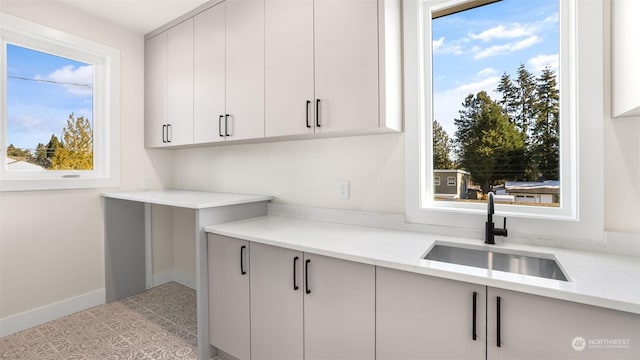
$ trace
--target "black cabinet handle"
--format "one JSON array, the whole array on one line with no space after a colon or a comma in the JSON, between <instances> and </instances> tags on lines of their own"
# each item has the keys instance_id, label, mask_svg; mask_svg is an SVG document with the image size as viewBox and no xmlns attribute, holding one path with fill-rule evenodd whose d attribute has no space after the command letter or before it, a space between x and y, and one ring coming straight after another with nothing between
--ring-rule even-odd
<instances>
[{"instance_id":1,"label":"black cabinet handle","mask_svg":"<svg viewBox=\"0 0 640 360\"><path fill-rule=\"evenodd\" d=\"M497 298L496 311L497 309L497 325L496 329L497 339L497 347L501 347L501 298L499 295Z\"/></svg>"},{"instance_id":2,"label":"black cabinet handle","mask_svg":"<svg viewBox=\"0 0 640 360\"><path fill-rule=\"evenodd\" d=\"M476 326L477 306L477 292L473 291L473 299L472 318L472 338L475 342L477 338L476 330Z\"/></svg>"},{"instance_id":3,"label":"black cabinet handle","mask_svg":"<svg viewBox=\"0 0 640 360\"><path fill-rule=\"evenodd\" d=\"M222 123L222 118L224 117L223 115L219 115L219 137L224 137L224 135L222 133L222 126L221 121Z\"/></svg>"},{"instance_id":4,"label":"black cabinet handle","mask_svg":"<svg viewBox=\"0 0 640 360\"><path fill-rule=\"evenodd\" d=\"M298 284L297 286L296 271L296 264L299 259L298 255L297 257L296 255L293 260L293 290L296 291L299 289Z\"/></svg>"},{"instance_id":5,"label":"black cabinet handle","mask_svg":"<svg viewBox=\"0 0 640 360\"><path fill-rule=\"evenodd\" d=\"M228 132L228 119L230 115L229 114L225 114L225 136L227 137L231 135Z\"/></svg>"},{"instance_id":6,"label":"black cabinet handle","mask_svg":"<svg viewBox=\"0 0 640 360\"><path fill-rule=\"evenodd\" d=\"M166 129L167 125L166 124L162 126L162 142L164 143L168 142L166 140Z\"/></svg>"},{"instance_id":7,"label":"black cabinet handle","mask_svg":"<svg viewBox=\"0 0 640 360\"><path fill-rule=\"evenodd\" d=\"M172 126L171 124L167 124L167 143L170 143L172 140Z\"/></svg>"},{"instance_id":8,"label":"black cabinet handle","mask_svg":"<svg viewBox=\"0 0 640 360\"><path fill-rule=\"evenodd\" d=\"M246 273L245 269L244 268L244 251L246 248L246 246L244 245L242 245L240 251L240 261L241 271L241 275L245 275Z\"/></svg>"},{"instance_id":9,"label":"black cabinet handle","mask_svg":"<svg viewBox=\"0 0 640 360\"><path fill-rule=\"evenodd\" d=\"M311 291L309 287L308 273L309 271L309 263L312 261L309 259L308 258L305 262L305 293L310 295Z\"/></svg>"},{"instance_id":10,"label":"black cabinet handle","mask_svg":"<svg viewBox=\"0 0 640 360\"><path fill-rule=\"evenodd\" d=\"M319 127L321 126L320 122L319 113L320 99L316 99L316 126Z\"/></svg>"},{"instance_id":11,"label":"black cabinet handle","mask_svg":"<svg viewBox=\"0 0 640 360\"><path fill-rule=\"evenodd\" d=\"M311 125L309 123L309 106L311 102L312 101L308 100L306 102L306 126L307 128L311 128Z\"/></svg>"}]
</instances>

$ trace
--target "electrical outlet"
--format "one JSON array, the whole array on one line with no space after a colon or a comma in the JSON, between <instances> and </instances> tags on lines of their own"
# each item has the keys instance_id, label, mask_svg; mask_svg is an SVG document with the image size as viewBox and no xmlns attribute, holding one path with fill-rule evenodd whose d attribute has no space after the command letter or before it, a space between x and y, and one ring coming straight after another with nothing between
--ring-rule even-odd
<instances>
[{"instance_id":1,"label":"electrical outlet","mask_svg":"<svg viewBox=\"0 0 640 360\"><path fill-rule=\"evenodd\" d=\"M348 180L339 180L338 183L338 198L343 199L349 199L350 195L350 185Z\"/></svg>"},{"instance_id":2,"label":"electrical outlet","mask_svg":"<svg viewBox=\"0 0 640 360\"><path fill-rule=\"evenodd\" d=\"M149 176L145 176L143 179L143 189L145 190L149 190L150 186L150 178Z\"/></svg>"}]
</instances>

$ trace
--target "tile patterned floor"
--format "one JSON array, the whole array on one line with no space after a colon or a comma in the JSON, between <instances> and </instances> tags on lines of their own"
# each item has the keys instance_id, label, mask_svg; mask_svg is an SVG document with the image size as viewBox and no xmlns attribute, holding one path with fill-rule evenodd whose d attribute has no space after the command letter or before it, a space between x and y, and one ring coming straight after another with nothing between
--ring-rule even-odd
<instances>
[{"instance_id":1,"label":"tile patterned floor","mask_svg":"<svg viewBox=\"0 0 640 360\"><path fill-rule=\"evenodd\" d=\"M0 339L0 359L21 360L157 360L182 359L197 359L196 350L196 292L175 282L171 282L114 303L98 306Z\"/></svg>"}]
</instances>

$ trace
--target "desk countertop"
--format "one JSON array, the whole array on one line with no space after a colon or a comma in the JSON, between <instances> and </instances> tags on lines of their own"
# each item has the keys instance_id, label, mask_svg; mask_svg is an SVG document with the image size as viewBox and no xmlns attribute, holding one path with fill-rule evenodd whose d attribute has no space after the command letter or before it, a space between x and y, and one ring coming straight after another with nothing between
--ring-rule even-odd
<instances>
[{"instance_id":1,"label":"desk countertop","mask_svg":"<svg viewBox=\"0 0 640 360\"><path fill-rule=\"evenodd\" d=\"M248 203L273 200L273 196L242 194L237 194L179 190L157 190L124 192L113 192L103 193L102 196L108 198L126 200L154 204L185 208L198 209L210 208Z\"/></svg>"}]
</instances>

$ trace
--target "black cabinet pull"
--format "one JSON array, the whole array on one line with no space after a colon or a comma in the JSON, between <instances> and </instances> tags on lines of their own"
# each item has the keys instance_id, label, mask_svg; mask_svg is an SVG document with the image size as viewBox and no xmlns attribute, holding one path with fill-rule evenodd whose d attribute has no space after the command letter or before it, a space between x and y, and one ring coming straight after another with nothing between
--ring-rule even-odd
<instances>
[{"instance_id":1,"label":"black cabinet pull","mask_svg":"<svg viewBox=\"0 0 640 360\"><path fill-rule=\"evenodd\" d=\"M306 126L307 128L311 128L311 125L309 123L309 106L311 102L312 101L308 100L306 102Z\"/></svg>"},{"instance_id":2,"label":"black cabinet pull","mask_svg":"<svg viewBox=\"0 0 640 360\"><path fill-rule=\"evenodd\" d=\"M246 273L245 269L244 268L244 251L246 248L246 246L244 245L242 245L240 251L240 261L241 271L241 275L245 275Z\"/></svg>"},{"instance_id":3,"label":"black cabinet pull","mask_svg":"<svg viewBox=\"0 0 640 360\"><path fill-rule=\"evenodd\" d=\"M473 291L473 299L472 318L472 338L475 342L477 338L476 330L476 326L477 306L477 292Z\"/></svg>"},{"instance_id":4,"label":"black cabinet pull","mask_svg":"<svg viewBox=\"0 0 640 360\"><path fill-rule=\"evenodd\" d=\"M167 143L170 143L172 140L172 126L171 124L167 124Z\"/></svg>"},{"instance_id":5,"label":"black cabinet pull","mask_svg":"<svg viewBox=\"0 0 640 360\"><path fill-rule=\"evenodd\" d=\"M501 347L501 297L499 296L496 298L497 300L496 308L497 312L497 325L496 329L497 339L497 347Z\"/></svg>"},{"instance_id":6,"label":"black cabinet pull","mask_svg":"<svg viewBox=\"0 0 640 360\"><path fill-rule=\"evenodd\" d=\"M293 290L296 291L299 289L298 284L297 286L296 271L296 264L299 258L298 256L295 256L293 260Z\"/></svg>"},{"instance_id":7,"label":"black cabinet pull","mask_svg":"<svg viewBox=\"0 0 640 360\"><path fill-rule=\"evenodd\" d=\"M305 262L305 293L310 295L311 291L309 287L308 273L309 271L309 263L312 261L309 259L308 258Z\"/></svg>"},{"instance_id":8,"label":"black cabinet pull","mask_svg":"<svg viewBox=\"0 0 640 360\"><path fill-rule=\"evenodd\" d=\"M317 127L321 127L319 115L319 113L320 99L316 99L316 125Z\"/></svg>"},{"instance_id":9,"label":"black cabinet pull","mask_svg":"<svg viewBox=\"0 0 640 360\"><path fill-rule=\"evenodd\" d=\"M223 115L219 115L219 137L224 137L224 135L222 133L222 126L221 121L222 123L222 118L224 117Z\"/></svg>"},{"instance_id":10,"label":"black cabinet pull","mask_svg":"<svg viewBox=\"0 0 640 360\"><path fill-rule=\"evenodd\" d=\"M166 129L167 125L166 124L162 126L162 142L164 143L168 142L166 140Z\"/></svg>"},{"instance_id":11,"label":"black cabinet pull","mask_svg":"<svg viewBox=\"0 0 640 360\"><path fill-rule=\"evenodd\" d=\"M225 114L225 136L227 137L231 135L228 132L228 119L230 115L229 114Z\"/></svg>"}]
</instances>

